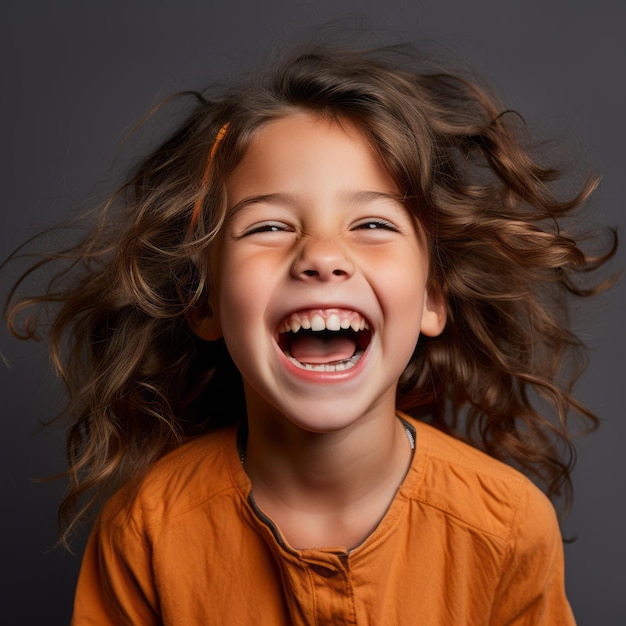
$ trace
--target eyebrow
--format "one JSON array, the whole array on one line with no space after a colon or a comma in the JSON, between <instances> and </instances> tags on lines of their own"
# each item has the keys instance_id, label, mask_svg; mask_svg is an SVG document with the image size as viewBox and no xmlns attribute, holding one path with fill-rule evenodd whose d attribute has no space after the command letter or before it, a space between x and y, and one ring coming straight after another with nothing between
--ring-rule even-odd
<instances>
[{"instance_id":1,"label":"eyebrow","mask_svg":"<svg viewBox=\"0 0 626 626\"><path fill-rule=\"evenodd\" d=\"M298 203L298 197L296 194L284 193L271 193L249 196L239 201L228 210L229 217L232 217L249 206L254 204L271 203L286 206L291 206ZM365 204L379 200L389 200L404 207L405 199L402 195L388 192L363 190L361 191L344 191L339 194L339 198L343 201L356 204Z\"/></svg>"},{"instance_id":2,"label":"eyebrow","mask_svg":"<svg viewBox=\"0 0 626 626\"><path fill-rule=\"evenodd\" d=\"M230 217L234 216L237 213L249 206L254 204L271 203L281 205L292 205L297 203L297 198L294 194L280 193L272 193L266 194L255 195L244 198L227 210Z\"/></svg>"},{"instance_id":3,"label":"eyebrow","mask_svg":"<svg viewBox=\"0 0 626 626\"><path fill-rule=\"evenodd\" d=\"M342 192L339 196L343 199L353 203L363 203L361 204L372 202L379 200L389 200L404 205L404 198L400 194L378 191L350 191L346 192Z\"/></svg>"}]
</instances>

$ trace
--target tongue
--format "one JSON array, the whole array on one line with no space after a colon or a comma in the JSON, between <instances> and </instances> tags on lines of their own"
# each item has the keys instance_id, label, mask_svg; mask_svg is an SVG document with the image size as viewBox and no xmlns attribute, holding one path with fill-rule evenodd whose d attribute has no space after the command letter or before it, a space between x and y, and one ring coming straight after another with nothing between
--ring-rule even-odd
<instances>
[{"instance_id":1,"label":"tongue","mask_svg":"<svg viewBox=\"0 0 626 626\"><path fill-rule=\"evenodd\" d=\"M317 333L313 334L298 334L291 339L290 348L291 355L298 361L302 363L316 364L337 362L346 360L352 357L356 350L356 343L353 338L339 334L328 334Z\"/></svg>"}]
</instances>

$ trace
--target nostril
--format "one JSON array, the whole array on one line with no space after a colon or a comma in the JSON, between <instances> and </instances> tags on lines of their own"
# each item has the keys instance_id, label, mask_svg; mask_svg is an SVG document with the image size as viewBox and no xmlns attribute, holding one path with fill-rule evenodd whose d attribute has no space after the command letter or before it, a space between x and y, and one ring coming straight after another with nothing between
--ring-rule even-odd
<instances>
[{"instance_id":1,"label":"nostril","mask_svg":"<svg viewBox=\"0 0 626 626\"><path fill-rule=\"evenodd\" d=\"M305 276L311 277L318 276L320 273L316 270L311 269L307 269L302 272ZM343 276L347 274L348 273L344 270L340 269L334 269L336 270L332 270L331 274L334 276Z\"/></svg>"}]
</instances>

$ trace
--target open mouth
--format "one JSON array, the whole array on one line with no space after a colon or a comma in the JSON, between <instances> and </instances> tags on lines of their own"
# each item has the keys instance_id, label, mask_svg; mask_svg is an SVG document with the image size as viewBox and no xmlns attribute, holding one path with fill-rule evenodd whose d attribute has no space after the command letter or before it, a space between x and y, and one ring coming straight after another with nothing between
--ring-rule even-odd
<instances>
[{"instance_id":1,"label":"open mouth","mask_svg":"<svg viewBox=\"0 0 626 626\"><path fill-rule=\"evenodd\" d=\"M298 367L311 371L336 372L350 369L357 364L371 341L371 333L367 320L357 312L343 309L318 309L292 313L279 325L278 345L289 360Z\"/></svg>"}]
</instances>

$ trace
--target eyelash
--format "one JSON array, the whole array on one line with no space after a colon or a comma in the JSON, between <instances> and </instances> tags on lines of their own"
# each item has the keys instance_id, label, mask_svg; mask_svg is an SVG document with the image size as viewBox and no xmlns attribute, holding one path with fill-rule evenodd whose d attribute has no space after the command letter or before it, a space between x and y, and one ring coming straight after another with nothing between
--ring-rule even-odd
<instances>
[{"instance_id":1,"label":"eyelash","mask_svg":"<svg viewBox=\"0 0 626 626\"><path fill-rule=\"evenodd\" d=\"M241 236L244 236L261 233L272 232L279 232L288 231L289 229L285 224L274 222L269 222L256 225L245 231Z\"/></svg>"},{"instance_id":2,"label":"eyelash","mask_svg":"<svg viewBox=\"0 0 626 626\"><path fill-rule=\"evenodd\" d=\"M392 223L386 220L382 219L370 219L365 222L358 224L355 228L355 230L370 230L383 229L397 232L399 229Z\"/></svg>"},{"instance_id":3,"label":"eyelash","mask_svg":"<svg viewBox=\"0 0 626 626\"><path fill-rule=\"evenodd\" d=\"M291 229L285 224L278 222L267 222L254 226L242 233L241 237L257 234L283 232L290 232ZM369 219L354 226L352 230L383 230L399 232L399 227L388 221L381 218L377 219Z\"/></svg>"}]
</instances>

